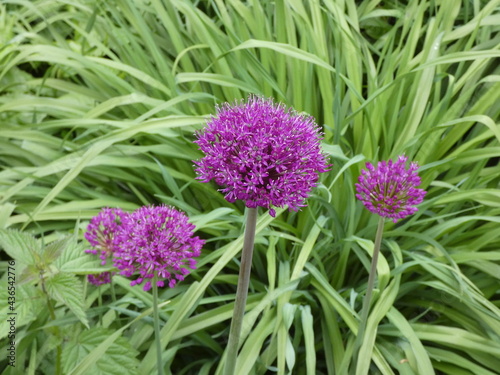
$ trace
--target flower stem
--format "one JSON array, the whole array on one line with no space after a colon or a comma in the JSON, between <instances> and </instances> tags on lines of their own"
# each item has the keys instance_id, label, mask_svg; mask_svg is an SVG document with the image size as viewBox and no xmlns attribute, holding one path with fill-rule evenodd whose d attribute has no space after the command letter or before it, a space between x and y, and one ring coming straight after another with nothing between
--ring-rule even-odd
<instances>
[{"instance_id":1,"label":"flower stem","mask_svg":"<svg viewBox=\"0 0 500 375\"><path fill-rule=\"evenodd\" d=\"M99 316L99 322L101 325L102 327L103 323L102 318L103 318L103 314L101 309L103 304L102 303L102 287L100 284L97 289L98 289L98 298Z\"/></svg>"},{"instance_id":2,"label":"flower stem","mask_svg":"<svg viewBox=\"0 0 500 375\"><path fill-rule=\"evenodd\" d=\"M235 303L231 324L229 338L227 346L227 355L224 370L224 375L234 375L235 371L239 342L249 285L252 260L254 243L257 218L257 208L247 208L247 217L242 254Z\"/></svg>"},{"instance_id":3,"label":"flower stem","mask_svg":"<svg viewBox=\"0 0 500 375\"><path fill-rule=\"evenodd\" d=\"M113 303L116 303L116 295L114 285L115 284L111 281L110 287L111 291L112 299Z\"/></svg>"},{"instance_id":4,"label":"flower stem","mask_svg":"<svg viewBox=\"0 0 500 375\"><path fill-rule=\"evenodd\" d=\"M355 363L359 362L359 352L364 338L370 306L372 294L374 288L377 266L379 253L380 253L381 242L384 228L384 217L380 216L377 229L374 246L373 254L367 287L366 293L363 302L361 313L361 320L357 335L354 349L355 351ZM355 367L360 367L357 363ZM369 358L364 360L370 360Z\"/></svg>"},{"instance_id":5,"label":"flower stem","mask_svg":"<svg viewBox=\"0 0 500 375\"><path fill-rule=\"evenodd\" d=\"M158 375L163 375L162 354L161 342L160 337L160 329L158 307L158 296L157 275L155 271L152 283L153 295L153 315L155 338L156 343L157 359L157 363Z\"/></svg>"}]
</instances>

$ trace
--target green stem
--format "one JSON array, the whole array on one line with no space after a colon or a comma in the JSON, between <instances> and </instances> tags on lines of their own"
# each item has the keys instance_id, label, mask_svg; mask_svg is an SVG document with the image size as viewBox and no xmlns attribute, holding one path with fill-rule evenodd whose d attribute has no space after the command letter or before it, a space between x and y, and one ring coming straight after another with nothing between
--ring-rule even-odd
<instances>
[{"instance_id":1,"label":"green stem","mask_svg":"<svg viewBox=\"0 0 500 375\"><path fill-rule=\"evenodd\" d=\"M111 292L112 298L113 303L116 303L116 295L113 281L111 280L110 288Z\"/></svg>"},{"instance_id":2,"label":"green stem","mask_svg":"<svg viewBox=\"0 0 500 375\"><path fill-rule=\"evenodd\" d=\"M240 268L235 303L231 324L229 338L227 346L227 355L224 370L224 375L234 375L235 371L237 355L239 346L239 342L249 285L255 234L257 218L257 208L247 208L247 220L245 230L243 249L242 251Z\"/></svg>"},{"instance_id":3,"label":"green stem","mask_svg":"<svg viewBox=\"0 0 500 375\"><path fill-rule=\"evenodd\" d=\"M101 327L103 324L103 314L101 309L102 307L102 287L100 284L98 287L98 306L99 316L99 320Z\"/></svg>"},{"instance_id":4,"label":"green stem","mask_svg":"<svg viewBox=\"0 0 500 375\"><path fill-rule=\"evenodd\" d=\"M158 375L163 375L162 352L161 342L160 335L160 330L158 306L158 296L157 275L155 271L152 283L153 295L153 315L155 338L156 343L157 359L157 363Z\"/></svg>"},{"instance_id":5,"label":"green stem","mask_svg":"<svg viewBox=\"0 0 500 375\"><path fill-rule=\"evenodd\" d=\"M366 328L373 290L374 288L379 253L380 253L381 242L383 234L384 224L384 217L380 217L379 220L375 240L373 254L367 287L367 290L363 302L361 313L361 320L357 335L354 350L356 364L359 360L359 352L363 341Z\"/></svg>"}]
</instances>

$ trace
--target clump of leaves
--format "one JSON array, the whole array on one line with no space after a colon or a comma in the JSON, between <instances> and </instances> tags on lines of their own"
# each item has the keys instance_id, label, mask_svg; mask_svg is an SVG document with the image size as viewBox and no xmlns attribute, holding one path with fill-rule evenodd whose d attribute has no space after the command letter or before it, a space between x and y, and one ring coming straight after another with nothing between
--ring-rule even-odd
<instances>
[{"instance_id":1,"label":"clump of leaves","mask_svg":"<svg viewBox=\"0 0 500 375\"><path fill-rule=\"evenodd\" d=\"M15 302L8 306L6 288L0 292L3 307L0 312L5 315L10 311L16 312L16 341L17 347L16 370L23 368L26 362L28 367L44 369L45 373L68 373L95 347L111 334L102 328L90 328L84 304L85 298L84 283L79 275L91 273L99 269L99 265L91 255L84 252L85 244L79 243L75 236L67 236L53 241L45 245L43 240L38 240L32 235L17 230L1 229L0 234L0 246L14 262L16 295ZM99 358L93 360L91 368L93 374L135 374L137 365L136 354L125 339L117 337L104 348ZM6 338L10 323L3 319L0 323L0 338ZM77 336L73 333L81 331Z\"/></svg>"}]
</instances>

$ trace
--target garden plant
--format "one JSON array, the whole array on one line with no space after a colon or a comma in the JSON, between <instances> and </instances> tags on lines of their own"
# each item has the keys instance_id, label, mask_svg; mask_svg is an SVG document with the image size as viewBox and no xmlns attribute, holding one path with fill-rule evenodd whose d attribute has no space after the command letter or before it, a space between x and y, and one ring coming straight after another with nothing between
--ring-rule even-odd
<instances>
[{"instance_id":1,"label":"garden plant","mask_svg":"<svg viewBox=\"0 0 500 375\"><path fill-rule=\"evenodd\" d=\"M492 375L500 373L500 0L0 0L0 374L25 374L326 375Z\"/></svg>"}]
</instances>

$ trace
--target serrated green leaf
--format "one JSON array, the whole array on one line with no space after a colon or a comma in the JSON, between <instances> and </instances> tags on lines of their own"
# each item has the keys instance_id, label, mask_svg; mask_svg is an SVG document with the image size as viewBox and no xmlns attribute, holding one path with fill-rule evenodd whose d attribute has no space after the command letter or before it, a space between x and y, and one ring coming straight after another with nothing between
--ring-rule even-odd
<instances>
[{"instance_id":1,"label":"serrated green leaf","mask_svg":"<svg viewBox=\"0 0 500 375\"><path fill-rule=\"evenodd\" d=\"M78 243L75 241L70 243L67 247L54 263L55 267L62 272L69 273L79 274L83 275L88 274L102 272L106 270L101 265L101 260L94 255L86 253L84 251L90 247L88 243L84 242Z\"/></svg>"},{"instance_id":2,"label":"serrated green leaf","mask_svg":"<svg viewBox=\"0 0 500 375\"><path fill-rule=\"evenodd\" d=\"M81 281L74 275L67 273L57 273L45 281L45 286L48 294L52 298L68 307L78 318L84 325L88 327L88 321L84 309L83 287Z\"/></svg>"},{"instance_id":3,"label":"serrated green leaf","mask_svg":"<svg viewBox=\"0 0 500 375\"><path fill-rule=\"evenodd\" d=\"M31 235L16 230L4 229L0 229L0 245L3 249L11 258L24 264L25 265L36 265L40 260L40 246L36 239Z\"/></svg>"},{"instance_id":4,"label":"serrated green leaf","mask_svg":"<svg viewBox=\"0 0 500 375\"><path fill-rule=\"evenodd\" d=\"M15 289L16 297L14 305L8 305L8 292L7 288L0 288L0 316L7 317L9 312L16 312L16 328L18 331L24 326L37 319L38 316L43 310L46 305L46 301L40 289L35 287L34 285L21 285L17 284ZM11 324L5 318L0 321L0 340L7 336ZM14 306L14 311L10 310L10 306ZM2 285L6 285L3 282Z\"/></svg>"},{"instance_id":5,"label":"serrated green leaf","mask_svg":"<svg viewBox=\"0 0 500 375\"><path fill-rule=\"evenodd\" d=\"M63 238L52 242L45 246L43 253L43 261L47 264L54 262L62 253L67 247L72 239L72 236L67 236Z\"/></svg>"},{"instance_id":6,"label":"serrated green leaf","mask_svg":"<svg viewBox=\"0 0 500 375\"><path fill-rule=\"evenodd\" d=\"M40 276L40 271L37 267L33 265L29 265L23 269L19 272L19 276L16 281L20 284L25 284L34 281L38 280Z\"/></svg>"},{"instance_id":7,"label":"serrated green leaf","mask_svg":"<svg viewBox=\"0 0 500 375\"><path fill-rule=\"evenodd\" d=\"M124 337L118 337L106 350L102 357L100 358L84 372L85 374L100 375L132 375L137 374L138 361L136 357L138 353L129 343ZM64 373L69 373L76 363L81 362L89 353L112 335L113 331L98 327L81 332L78 336L72 338L70 342L64 346L62 357L62 362Z\"/></svg>"},{"instance_id":8,"label":"serrated green leaf","mask_svg":"<svg viewBox=\"0 0 500 375\"><path fill-rule=\"evenodd\" d=\"M102 358L107 351L120 336L124 330L133 324L152 313L152 308L149 308L142 313L133 320L116 331L111 334L107 335L96 347L92 348L90 352L74 367L72 368L71 372L67 372L71 375L81 375L92 372L87 372L93 365L97 361ZM169 303L171 301L166 301L166 302L159 304L158 309Z\"/></svg>"}]
</instances>

